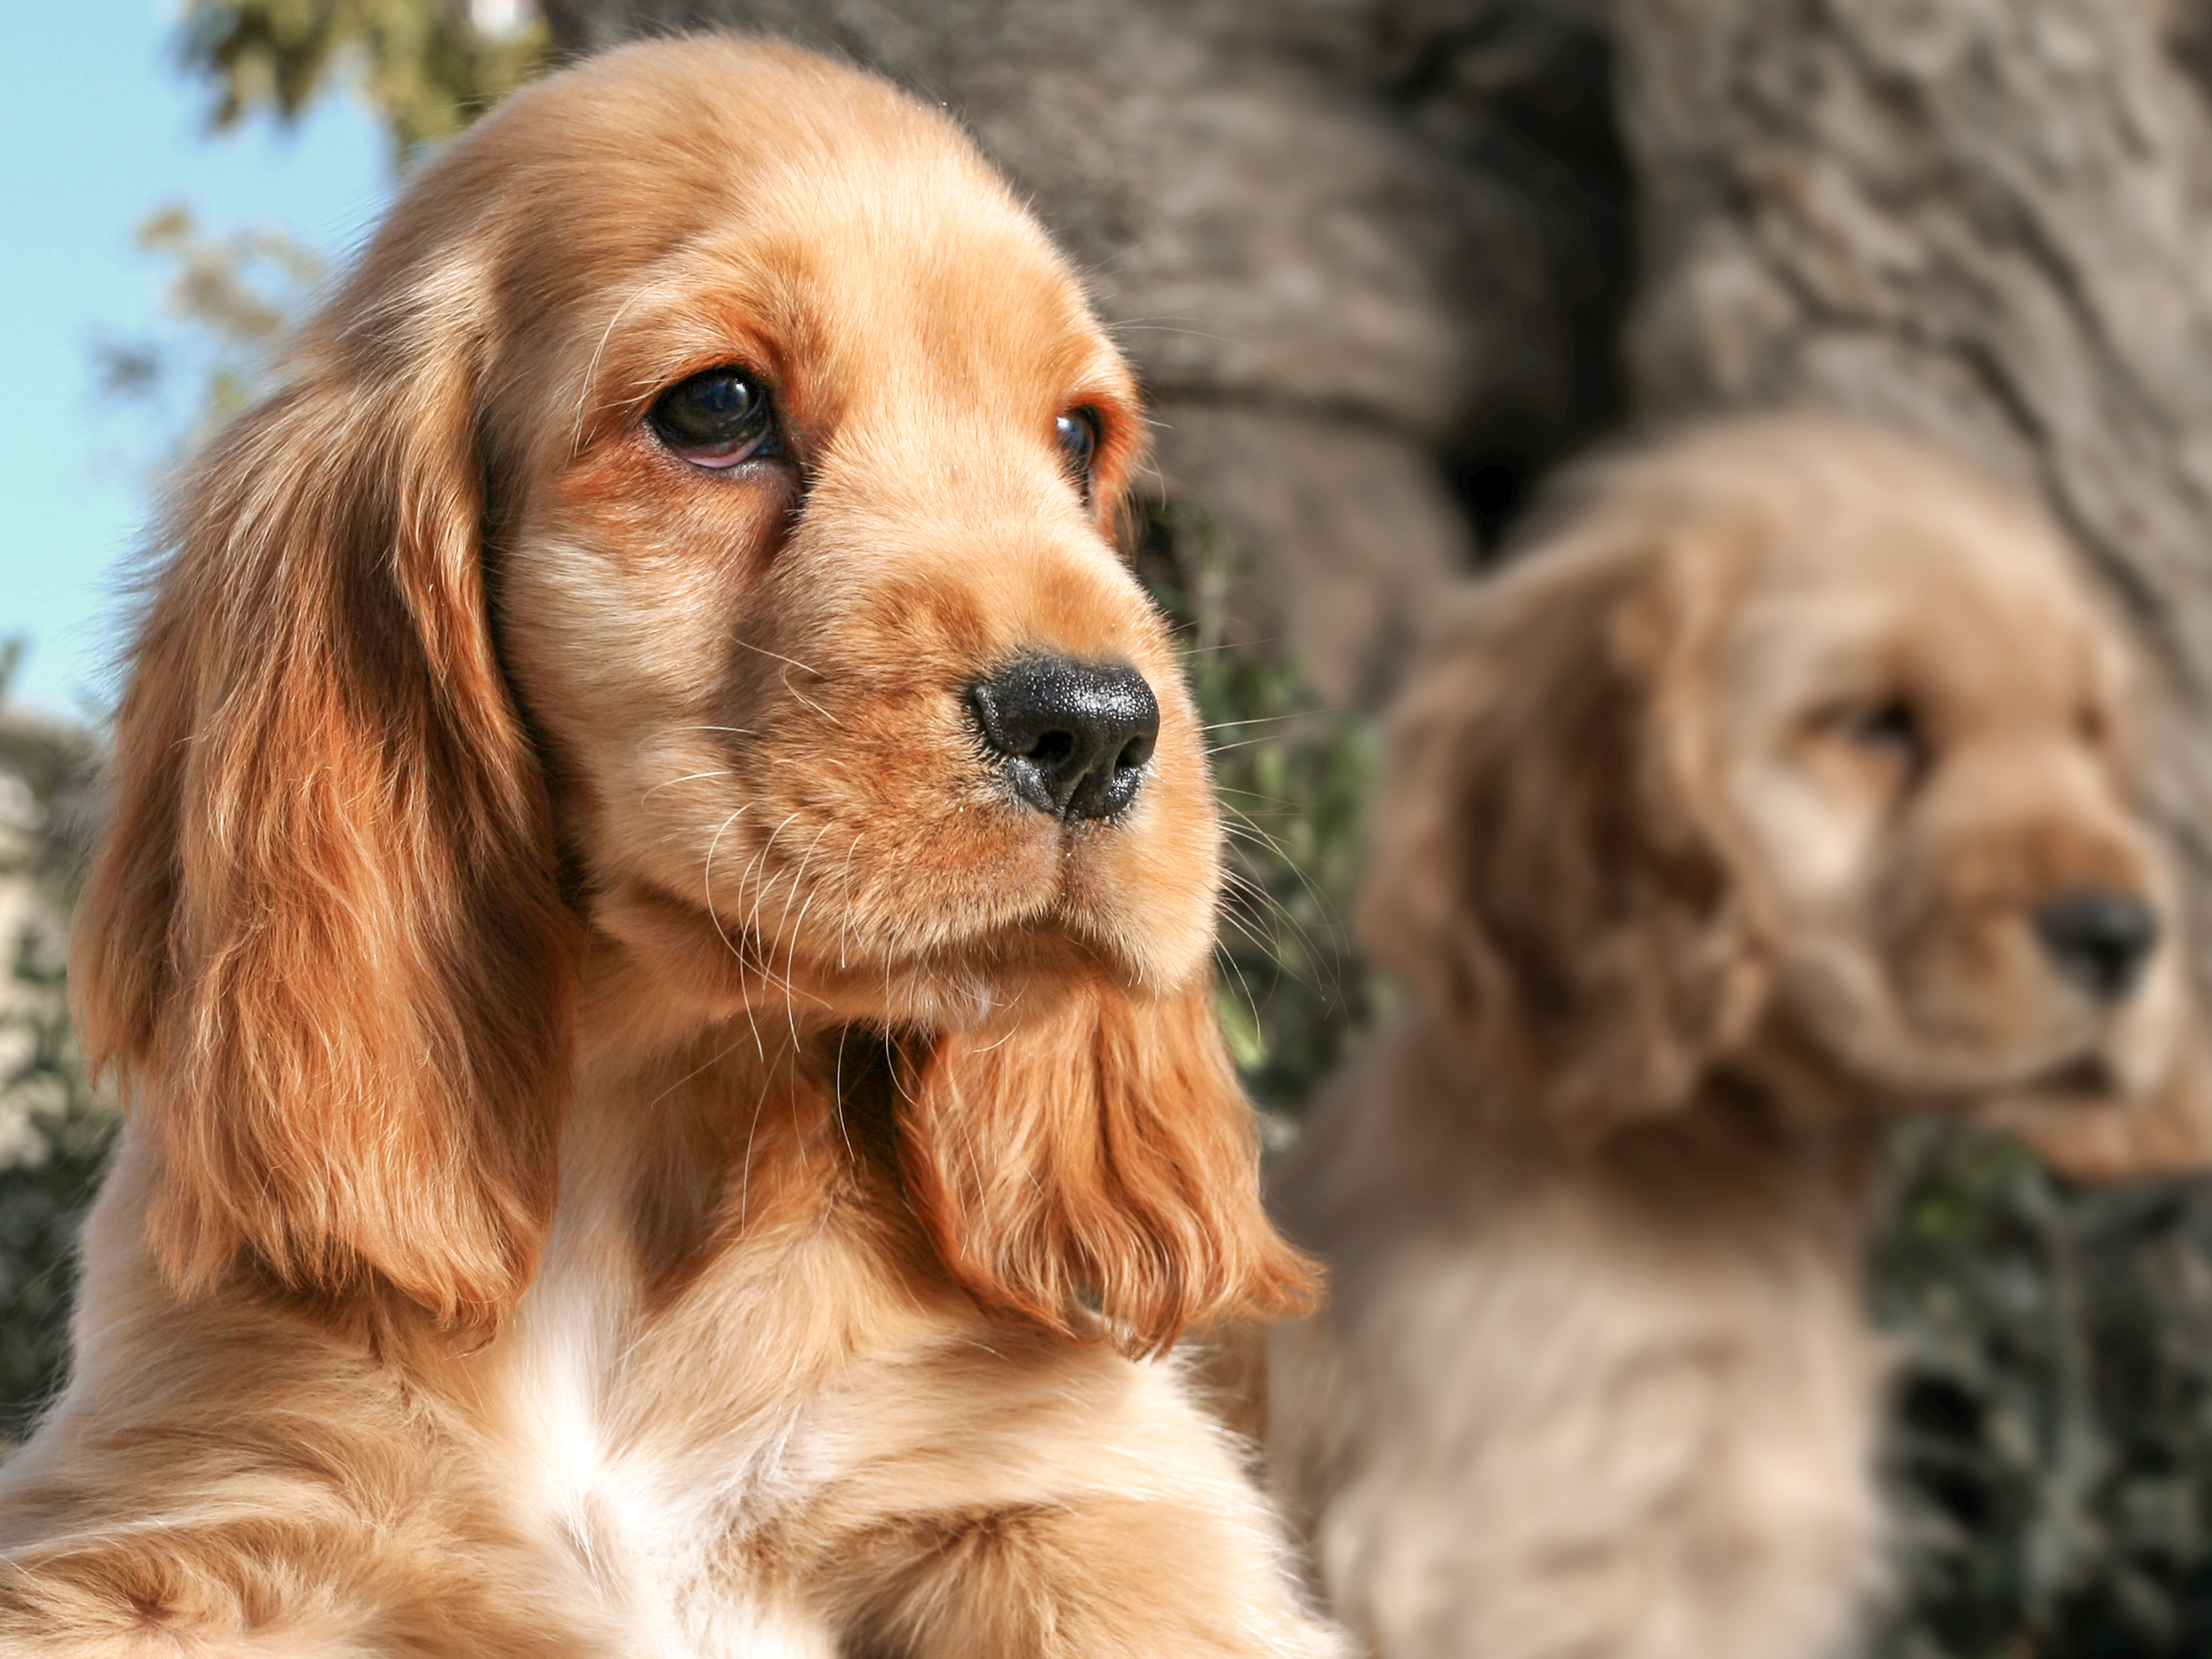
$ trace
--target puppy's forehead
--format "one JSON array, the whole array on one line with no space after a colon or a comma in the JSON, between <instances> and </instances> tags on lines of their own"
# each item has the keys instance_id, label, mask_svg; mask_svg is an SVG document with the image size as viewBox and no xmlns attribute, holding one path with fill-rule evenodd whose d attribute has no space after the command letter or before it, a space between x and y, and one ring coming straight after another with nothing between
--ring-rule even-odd
<instances>
[{"instance_id":1,"label":"puppy's forehead","mask_svg":"<svg viewBox=\"0 0 2212 1659\"><path fill-rule=\"evenodd\" d=\"M855 387L933 360L933 375L999 385L1013 371L1065 387L1127 378L1066 263L952 121L880 81L768 44L706 38L626 49L508 106L483 148L513 165L487 173L485 185L505 196L505 214L529 220L515 240L512 289L535 315L545 346L620 387L700 364L688 356L781 355Z\"/></svg>"},{"instance_id":2,"label":"puppy's forehead","mask_svg":"<svg viewBox=\"0 0 2212 1659\"><path fill-rule=\"evenodd\" d=\"M1750 643L1765 639L1791 662L1777 678L1814 683L1827 678L1899 677L1925 686L1948 684L2027 716L2044 701L2070 705L2085 692L2118 696L2125 682L2124 656L2110 628L2083 593L2063 550L2032 514L2010 506L1906 493L1887 498L1869 495L1770 528L1742 619Z\"/></svg>"},{"instance_id":3,"label":"puppy's forehead","mask_svg":"<svg viewBox=\"0 0 2212 1659\"><path fill-rule=\"evenodd\" d=\"M1752 417L1696 432L1643 465L1638 483L1691 543L1715 541L1749 551L1756 590L1812 597L1840 615L1895 602L1920 610L1955 604L2032 629L2095 629L2100 620L2081 594L2068 553L2043 518L2005 489L1931 447L1816 415Z\"/></svg>"},{"instance_id":4,"label":"puppy's forehead","mask_svg":"<svg viewBox=\"0 0 2212 1659\"><path fill-rule=\"evenodd\" d=\"M690 289L707 315L731 328L761 331L779 351L817 380L835 380L848 396L893 390L891 381L913 374L981 389L1033 381L1050 397L1092 376L1119 374L1119 360L1092 318L1081 290L1041 234L1009 202L973 193L957 175L929 172L874 190L870 180L847 179L763 197L680 255L677 286Z\"/></svg>"}]
</instances>

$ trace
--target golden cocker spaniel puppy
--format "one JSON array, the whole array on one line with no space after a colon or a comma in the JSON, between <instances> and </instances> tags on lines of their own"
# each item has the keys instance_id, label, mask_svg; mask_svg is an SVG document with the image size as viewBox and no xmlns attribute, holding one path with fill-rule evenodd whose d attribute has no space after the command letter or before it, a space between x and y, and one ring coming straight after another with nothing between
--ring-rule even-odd
<instances>
[{"instance_id":1,"label":"golden cocker spaniel puppy","mask_svg":"<svg viewBox=\"0 0 2212 1659\"><path fill-rule=\"evenodd\" d=\"M2105 1176L2198 1159L2212 1142L2172 872L2142 817L2129 661L2042 523L1991 486L1904 443L1808 416L1711 428L1599 470L1548 535L1477 593L1470 617L1407 696L1360 919L1369 948L1410 988L1412 1009L1329 1089L1279 1178L1279 1218L1330 1270L1330 1310L1276 1333L1269 1437L1278 1474L1338 1609L1389 1659L1814 1659L1835 1650L1879 1571L1881 1529L1869 1461L1882 1365L1861 1287L1881 1123L1897 1112L1977 1112L2019 1122L2066 1167Z\"/></svg>"},{"instance_id":2,"label":"golden cocker spaniel puppy","mask_svg":"<svg viewBox=\"0 0 2212 1659\"><path fill-rule=\"evenodd\" d=\"M524 92L428 167L292 355L284 388L212 443L184 483L118 719L110 826L81 912L74 981L86 1047L127 1096L125 1140L87 1230L73 1380L0 1479L0 1652L11 1655L547 1656L1319 1655L1333 1639L1299 1607L1267 1510L1162 1352L1193 1320L1297 1301L1307 1275L1260 1210L1252 1130L1216 1033L1208 978L1218 836L1199 732L1162 623L1109 540L1142 432L1135 386L1063 263L949 120L875 80L769 44L701 38L627 48Z\"/></svg>"}]
</instances>

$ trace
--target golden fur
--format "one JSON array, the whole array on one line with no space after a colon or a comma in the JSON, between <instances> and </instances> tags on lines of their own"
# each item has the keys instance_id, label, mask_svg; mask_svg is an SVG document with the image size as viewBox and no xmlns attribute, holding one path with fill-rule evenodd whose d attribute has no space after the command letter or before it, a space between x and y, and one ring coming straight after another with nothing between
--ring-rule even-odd
<instances>
[{"instance_id":1,"label":"golden fur","mask_svg":"<svg viewBox=\"0 0 2212 1659\"><path fill-rule=\"evenodd\" d=\"M1163 1352L1192 1321L1296 1304L1308 1276L1259 1209L1253 1134L1211 1017L1217 832L1199 733L1162 623L1109 541L1142 436L1135 386L1060 260L949 121L872 79L769 44L701 38L624 49L522 93L428 167L292 356L285 388L214 441L185 480L118 720L110 827L80 914L74 981L85 1048L127 1097L125 1145L88 1227L73 1380L0 1480L0 1652L63 1656L1318 1655L1332 1647L1288 1587L1272 1521ZM963 689L1008 659L1041 651L1140 669L1161 706L1158 748L1133 805L1070 827L1016 800L982 749ZM647 416L665 387L736 362L773 387L784 453L714 472L655 439ZM1086 485L1054 432L1070 409L1096 410L1098 459Z\"/></svg>"},{"instance_id":2,"label":"golden fur","mask_svg":"<svg viewBox=\"0 0 2212 1659\"><path fill-rule=\"evenodd\" d=\"M1410 987L1413 1008L1328 1090L1279 1181L1278 1218L1330 1269L1331 1308L1276 1333L1270 1438L1278 1475L1338 1610L1389 1659L1810 1659L1835 1650L1879 1574L1881 1529L1869 1463L1882 1364L1859 1280L1880 1121L1899 1111L1976 1112L2022 1125L2067 1167L2105 1176L2190 1161L2212 1144L2170 869L2142 817L2129 664L2043 525L1992 487L1901 442L1808 416L1711 428L1598 470L1544 538L1493 581L1404 702L1360 923L1372 952ZM2102 1001L2067 981L2036 935L2038 908L2088 888L2133 896L2164 925L2132 993Z\"/></svg>"}]
</instances>

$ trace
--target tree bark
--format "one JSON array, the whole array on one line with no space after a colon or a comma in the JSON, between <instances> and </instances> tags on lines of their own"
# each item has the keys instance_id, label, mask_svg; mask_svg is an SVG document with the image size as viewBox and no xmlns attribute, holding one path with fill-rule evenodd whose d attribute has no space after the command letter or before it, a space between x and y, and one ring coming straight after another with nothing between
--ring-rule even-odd
<instances>
[{"instance_id":1,"label":"tree bark","mask_svg":"<svg viewBox=\"0 0 2212 1659\"><path fill-rule=\"evenodd\" d=\"M1638 185L1644 267L1631 353L1638 405L1656 419L1773 404L1814 404L1853 413L1945 445L2043 501L2147 649L2169 694L2154 780L2160 807L2192 871L2200 966L2212 959L2212 120L2200 76L2211 40L2203 10L2135 0L1636 0L1616 9L1624 126Z\"/></svg>"}]
</instances>

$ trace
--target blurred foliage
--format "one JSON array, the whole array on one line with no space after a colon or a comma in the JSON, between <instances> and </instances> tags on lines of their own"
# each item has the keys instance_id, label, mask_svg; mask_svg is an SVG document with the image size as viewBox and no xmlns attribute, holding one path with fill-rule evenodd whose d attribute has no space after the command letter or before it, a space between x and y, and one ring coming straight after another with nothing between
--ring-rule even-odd
<instances>
[{"instance_id":1,"label":"blurred foliage","mask_svg":"<svg viewBox=\"0 0 2212 1659\"><path fill-rule=\"evenodd\" d=\"M210 125L222 131L260 112L292 123L334 86L346 84L384 124L392 137L395 162L403 170L547 65L544 31L532 0L184 0L175 39L180 65L213 91ZM173 204L155 210L137 229L138 245L171 268L161 307L176 325L165 333L94 343L95 380L109 404L148 413L164 440L143 466L164 470L224 422L264 395L283 339L325 274L320 256L281 230L258 226L218 234L202 228L188 207Z\"/></svg>"},{"instance_id":2,"label":"blurred foliage","mask_svg":"<svg viewBox=\"0 0 2212 1659\"><path fill-rule=\"evenodd\" d=\"M1316 1081L1337 1065L1372 1011L1375 988L1358 961L1346 921L1358 874L1362 814L1374 769L1376 733L1370 720L1316 706L1293 659L1281 652L1228 642L1224 603L1235 562L1216 521L1200 510L1152 506L1140 520L1139 567L1156 598L1177 626L1183 664L1206 733L1224 823L1226 885L1217 962L1222 1024L1248 1090L1272 1114L1295 1115Z\"/></svg>"},{"instance_id":3,"label":"blurred foliage","mask_svg":"<svg viewBox=\"0 0 2212 1659\"><path fill-rule=\"evenodd\" d=\"M229 130L259 111L293 123L334 85L347 83L390 131L396 164L403 170L546 66L545 33L531 0L185 0L175 40L181 66L212 89L211 127ZM139 227L138 244L172 267L162 308L179 326L170 335L96 343L95 376L110 402L156 410L161 430L182 435L154 462L164 466L263 394L283 335L324 274L320 257L280 230L254 227L219 234L204 229L183 204L160 208Z\"/></svg>"},{"instance_id":4,"label":"blurred foliage","mask_svg":"<svg viewBox=\"0 0 2212 1659\"><path fill-rule=\"evenodd\" d=\"M137 244L169 270L161 304L174 326L162 334L95 343L93 352L99 391L111 403L153 411L164 438L153 465L164 468L268 392L277 351L292 321L301 314L325 270L319 256L279 229L256 226L216 235L204 228L188 207L173 203L156 210L137 228Z\"/></svg>"},{"instance_id":5,"label":"blurred foliage","mask_svg":"<svg viewBox=\"0 0 2212 1659\"><path fill-rule=\"evenodd\" d=\"M2212 1187L2202 1181L2084 1190L2051 1177L2022 1149L1954 1124L1917 1123L1900 1131L1893 1146L1892 1209L1875 1262L1876 1311L1901 1348L1889 1443L1904 1549L1905 1592L1875 1646L1893 1659L2164 1658L2212 1650Z\"/></svg>"},{"instance_id":6,"label":"blurred foliage","mask_svg":"<svg viewBox=\"0 0 2212 1659\"><path fill-rule=\"evenodd\" d=\"M27 929L17 936L9 968L15 984L44 994L47 1006L0 1006L0 1114L11 1115L35 1137L0 1164L0 1444L10 1438L63 1379L76 1234L105 1164L118 1121L85 1085L62 999L60 961L44 941Z\"/></svg>"},{"instance_id":7,"label":"blurred foliage","mask_svg":"<svg viewBox=\"0 0 2212 1659\"><path fill-rule=\"evenodd\" d=\"M85 1084L66 1012L63 966L66 919L76 894L88 821L88 799L98 757L97 742L79 728L21 714L5 706L6 688L20 654L19 643L0 648L0 1441L4 1441L60 1378L75 1231L113 1138L114 1115Z\"/></svg>"},{"instance_id":8,"label":"blurred foliage","mask_svg":"<svg viewBox=\"0 0 2212 1659\"><path fill-rule=\"evenodd\" d=\"M545 66L545 33L532 6L490 0L185 0L179 42L185 69L212 82L217 97L210 118L216 130L230 128L259 110L296 121L338 76L350 76L360 95L387 123L400 166L407 166L427 148L451 136Z\"/></svg>"}]
</instances>

